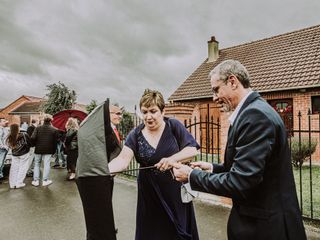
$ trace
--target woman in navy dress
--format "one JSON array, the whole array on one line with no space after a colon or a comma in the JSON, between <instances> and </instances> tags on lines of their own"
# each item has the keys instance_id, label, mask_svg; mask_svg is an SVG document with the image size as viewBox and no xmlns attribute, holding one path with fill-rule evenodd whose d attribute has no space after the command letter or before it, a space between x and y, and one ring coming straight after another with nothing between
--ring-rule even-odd
<instances>
[{"instance_id":1,"label":"woman in navy dress","mask_svg":"<svg viewBox=\"0 0 320 240\"><path fill-rule=\"evenodd\" d=\"M135 240L199 240L193 206L192 202L188 203L183 203L181 199L181 184L174 179L170 171L171 164L189 159L195 156L199 147L195 140L192 136L178 120L165 118L163 110L165 105L161 92L146 89L140 101L140 109L143 115L144 123L131 131L126 140L125 145L118 157L113 160L109 163L109 168L110 172L116 172L126 169L133 157L140 163L140 167L156 166L158 168L141 170L140 169L138 177L138 195L136 219L136 229Z\"/></svg>"}]
</instances>

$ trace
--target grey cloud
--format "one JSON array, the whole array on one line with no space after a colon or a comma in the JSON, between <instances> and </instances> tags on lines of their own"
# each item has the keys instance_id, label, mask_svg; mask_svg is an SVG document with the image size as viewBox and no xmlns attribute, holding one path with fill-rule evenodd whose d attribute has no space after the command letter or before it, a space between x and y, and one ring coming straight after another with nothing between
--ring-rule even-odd
<instances>
[{"instance_id":1,"label":"grey cloud","mask_svg":"<svg viewBox=\"0 0 320 240\"><path fill-rule=\"evenodd\" d=\"M297 0L241 1L206 0L198 2L193 1L169 0L160 1L140 0L125 1L117 0L74 0L70 1L56 0L49 1L37 0L25 0L15 1L5 0L0 6L0 85L0 107L4 106L20 94L39 96L45 96L45 86L51 83L61 81L77 92L79 102L88 104L92 98L102 102L107 97L132 110L146 87L160 90L166 98L190 75L207 56L207 40L214 34L221 48L228 47L315 25L320 23L319 11L320 1L306 0L302 2ZM6 84L9 80L15 84Z\"/></svg>"}]
</instances>

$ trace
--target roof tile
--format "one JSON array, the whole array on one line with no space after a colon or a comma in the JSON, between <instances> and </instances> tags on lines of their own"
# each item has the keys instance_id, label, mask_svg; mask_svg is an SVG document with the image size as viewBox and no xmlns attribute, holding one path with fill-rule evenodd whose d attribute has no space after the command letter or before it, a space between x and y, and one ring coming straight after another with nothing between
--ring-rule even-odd
<instances>
[{"instance_id":1,"label":"roof tile","mask_svg":"<svg viewBox=\"0 0 320 240\"><path fill-rule=\"evenodd\" d=\"M259 91L271 91L275 89L282 89L312 86L320 86L320 25L284 34L265 39L252 42L233 47L219 50L219 57L216 62L211 63L207 63L207 59L193 72L169 98L169 100L183 100L204 97L212 96L210 84L208 77L210 70L221 62L228 59L236 59L246 66L250 74L252 89Z\"/></svg>"}]
</instances>

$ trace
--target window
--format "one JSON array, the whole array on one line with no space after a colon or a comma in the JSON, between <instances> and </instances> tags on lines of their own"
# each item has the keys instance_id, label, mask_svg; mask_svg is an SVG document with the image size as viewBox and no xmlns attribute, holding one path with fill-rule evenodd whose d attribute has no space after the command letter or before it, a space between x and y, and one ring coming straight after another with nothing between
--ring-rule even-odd
<instances>
[{"instance_id":1,"label":"window","mask_svg":"<svg viewBox=\"0 0 320 240\"><path fill-rule=\"evenodd\" d=\"M311 97L312 107L312 114L320 114L320 96L313 96Z\"/></svg>"}]
</instances>

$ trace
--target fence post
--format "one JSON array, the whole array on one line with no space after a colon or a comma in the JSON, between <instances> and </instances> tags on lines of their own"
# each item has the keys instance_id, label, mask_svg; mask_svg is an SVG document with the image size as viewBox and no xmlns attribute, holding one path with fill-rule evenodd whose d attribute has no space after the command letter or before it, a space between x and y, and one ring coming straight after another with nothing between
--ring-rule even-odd
<instances>
[{"instance_id":1,"label":"fence post","mask_svg":"<svg viewBox=\"0 0 320 240\"><path fill-rule=\"evenodd\" d=\"M197 139L197 134L196 123L195 125L196 121L196 116L194 116L194 134L196 141ZM191 127L191 118L190 120L189 118L189 122L190 124L189 124ZM191 128L190 126L190 130Z\"/></svg>"},{"instance_id":2,"label":"fence post","mask_svg":"<svg viewBox=\"0 0 320 240\"><path fill-rule=\"evenodd\" d=\"M200 130L199 134L200 140L200 159L202 162L202 122L201 113L200 116L200 120L199 118L200 122Z\"/></svg>"},{"instance_id":3,"label":"fence post","mask_svg":"<svg viewBox=\"0 0 320 240\"><path fill-rule=\"evenodd\" d=\"M302 186L303 188L302 183L302 164L299 163L299 174L300 190L300 209L302 214L303 212L303 202L302 189L303 191ZM299 148L299 153L301 153L301 111L299 111L298 114L298 119L299 133L298 135L299 139L298 150Z\"/></svg>"},{"instance_id":4,"label":"fence post","mask_svg":"<svg viewBox=\"0 0 320 240\"><path fill-rule=\"evenodd\" d=\"M220 163L220 151L221 147L220 142L220 127L221 127L219 118L217 118L217 132L218 130L217 136L218 140L217 138L218 146L217 144L218 148L218 163Z\"/></svg>"},{"instance_id":5,"label":"fence post","mask_svg":"<svg viewBox=\"0 0 320 240\"><path fill-rule=\"evenodd\" d=\"M213 116L211 116L211 120L210 124L211 128L211 152L212 150L211 159L212 164L214 161L214 127Z\"/></svg>"},{"instance_id":6,"label":"fence post","mask_svg":"<svg viewBox=\"0 0 320 240\"><path fill-rule=\"evenodd\" d=\"M210 116L206 115L206 145L205 143L206 147L206 162L208 162L208 150L210 146L209 147L210 142L209 137L210 133L209 135L210 131L209 133L209 117Z\"/></svg>"},{"instance_id":7,"label":"fence post","mask_svg":"<svg viewBox=\"0 0 320 240\"><path fill-rule=\"evenodd\" d=\"M310 183L310 204L311 218L313 218L313 202L312 185L312 161L311 144L311 140L312 142L311 135L311 111L309 107L308 112L308 125L309 143L309 150L310 154L309 159L309 165Z\"/></svg>"}]
</instances>

